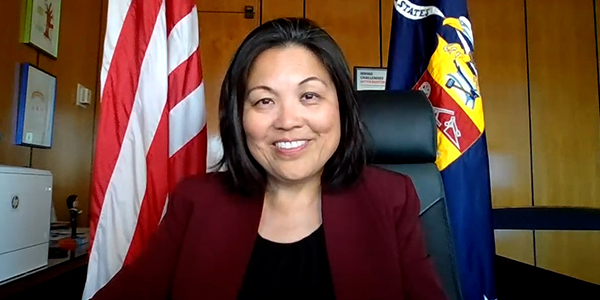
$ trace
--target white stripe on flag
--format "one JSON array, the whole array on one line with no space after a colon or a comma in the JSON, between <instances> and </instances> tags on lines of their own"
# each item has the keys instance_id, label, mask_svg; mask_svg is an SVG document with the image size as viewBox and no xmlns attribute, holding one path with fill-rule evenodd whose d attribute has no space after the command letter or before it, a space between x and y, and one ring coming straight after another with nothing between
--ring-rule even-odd
<instances>
[{"instance_id":1,"label":"white stripe on flag","mask_svg":"<svg viewBox=\"0 0 600 300\"><path fill-rule=\"evenodd\" d=\"M167 53L163 50L166 46L166 28L165 3L163 2L142 64L138 89L121 150L108 186L98 222L96 233L91 253L88 273L98 275L93 277L88 276L83 299L87 299L106 284L120 269L127 254L137 223L142 200L145 194L147 177L146 168L146 156L159 122L161 115L166 103L168 82L167 67Z\"/></svg>"},{"instance_id":2,"label":"white stripe on flag","mask_svg":"<svg viewBox=\"0 0 600 300\"><path fill-rule=\"evenodd\" d=\"M168 90L168 76L167 69L168 54L165 50L167 41L166 36L165 2L163 2L158 17L147 51L145 55L140 74L139 84L130 121L130 125L134 124L143 128L143 144L146 154L151 144L159 124L163 110L166 109L167 96Z\"/></svg>"},{"instance_id":3,"label":"white stripe on flag","mask_svg":"<svg viewBox=\"0 0 600 300\"><path fill-rule=\"evenodd\" d=\"M204 82L202 82L196 89L170 111L169 124L169 156L171 157L200 132L205 125L206 121L205 105Z\"/></svg>"},{"instance_id":4,"label":"white stripe on flag","mask_svg":"<svg viewBox=\"0 0 600 300\"><path fill-rule=\"evenodd\" d=\"M132 0L120 0L118 1L109 1L108 6L108 16L111 16L111 20L107 20L106 35L104 42L104 52L100 75L101 77L100 82L101 83L100 98L101 102L106 80L116 45L122 29L123 25L131 4Z\"/></svg>"},{"instance_id":5,"label":"white stripe on flag","mask_svg":"<svg viewBox=\"0 0 600 300\"><path fill-rule=\"evenodd\" d=\"M198 48L199 44L198 19L196 8L194 5L193 10L180 21L171 31L168 38L169 64L169 74L192 55Z\"/></svg>"}]
</instances>

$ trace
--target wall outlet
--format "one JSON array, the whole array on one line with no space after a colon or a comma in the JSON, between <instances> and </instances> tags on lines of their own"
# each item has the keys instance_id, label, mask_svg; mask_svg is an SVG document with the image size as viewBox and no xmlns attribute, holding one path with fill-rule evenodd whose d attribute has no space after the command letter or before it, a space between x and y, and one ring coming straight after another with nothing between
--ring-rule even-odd
<instances>
[{"instance_id":1,"label":"wall outlet","mask_svg":"<svg viewBox=\"0 0 600 300\"><path fill-rule=\"evenodd\" d=\"M77 92L76 105L85 108L91 105L92 94L91 90L80 84L78 84L77 87Z\"/></svg>"}]
</instances>

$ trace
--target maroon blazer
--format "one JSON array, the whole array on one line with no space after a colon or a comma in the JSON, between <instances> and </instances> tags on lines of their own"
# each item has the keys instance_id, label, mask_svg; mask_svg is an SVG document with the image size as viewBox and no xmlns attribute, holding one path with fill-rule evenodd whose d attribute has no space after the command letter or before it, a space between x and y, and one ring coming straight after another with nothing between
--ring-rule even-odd
<instances>
[{"instance_id":1,"label":"maroon blazer","mask_svg":"<svg viewBox=\"0 0 600 300\"><path fill-rule=\"evenodd\" d=\"M262 208L263 197L245 198L227 190L222 182L223 174L217 173L202 177L189 178L180 184L169 203L167 212L155 236L146 249L135 261L124 267L95 295L94 299L236 299L256 239ZM373 167L367 167L360 179L352 188L336 193L322 193L322 213L326 244L336 299L409 299L420 300L447 299L426 253L419 221L419 211L420 203L412 183L408 177Z\"/></svg>"}]
</instances>

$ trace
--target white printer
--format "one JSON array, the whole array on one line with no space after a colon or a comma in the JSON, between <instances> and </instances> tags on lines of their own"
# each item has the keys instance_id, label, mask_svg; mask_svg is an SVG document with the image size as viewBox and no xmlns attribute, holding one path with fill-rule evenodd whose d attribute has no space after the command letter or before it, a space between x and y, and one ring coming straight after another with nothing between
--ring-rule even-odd
<instances>
[{"instance_id":1,"label":"white printer","mask_svg":"<svg viewBox=\"0 0 600 300\"><path fill-rule=\"evenodd\" d=\"M35 269L46 266L48 262L49 238L52 201L52 175L49 171L0 165L0 284L6 280Z\"/></svg>"}]
</instances>

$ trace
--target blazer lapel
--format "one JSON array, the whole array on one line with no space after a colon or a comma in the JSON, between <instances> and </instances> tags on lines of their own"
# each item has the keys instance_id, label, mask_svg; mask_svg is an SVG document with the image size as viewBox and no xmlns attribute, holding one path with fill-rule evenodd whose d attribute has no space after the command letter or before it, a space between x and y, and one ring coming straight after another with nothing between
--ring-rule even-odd
<instances>
[{"instance_id":1,"label":"blazer lapel","mask_svg":"<svg viewBox=\"0 0 600 300\"><path fill-rule=\"evenodd\" d=\"M223 278L226 282L220 281L231 287L226 288L235 292L235 298L242 285L244 276L253 251L258 232L263 203L263 196L248 199L244 198L236 199L240 202L231 206L231 215L223 218L223 222L230 223L228 230L221 232L222 238L222 242L218 251L229 254L222 256L230 258L223 266ZM229 225L223 224L224 228Z\"/></svg>"},{"instance_id":2,"label":"blazer lapel","mask_svg":"<svg viewBox=\"0 0 600 300\"><path fill-rule=\"evenodd\" d=\"M395 239L386 235L389 223L380 207L370 201L371 194L361 184L340 193L323 192L322 197L323 224L330 267L337 299L398 299L397 288L398 261L394 251ZM198 294L207 299L236 299L244 278L258 232L263 202L262 196L249 199L229 194L224 202L209 208L197 210L192 222L189 226L187 236L190 240L183 245L190 245L182 250L181 257L193 258L182 263L181 268L187 270L175 280L182 286L195 286Z\"/></svg>"},{"instance_id":3,"label":"blazer lapel","mask_svg":"<svg viewBox=\"0 0 600 300\"><path fill-rule=\"evenodd\" d=\"M194 286L200 298L205 299L236 299L244 278L257 235L262 208L262 201L261 197L245 198L231 194L222 202L209 209L201 209L193 220L196 224L188 226L194 232L188 232L191 247L185 249L185 253L180 254L184 257L193 257L181 267L186 270L185 275L178 279L179 283Z\"/></svg>"},{"instance_id":4,"label":"blazer lapel","mask_svg":"<svg viewBox=\"0 0 600 300\"><path fill-rule=\"evenodd\" d=\"M371 202L364 188L359 186L340 193L323 193L322 200L323 224L325 233L328 256L337 299L398 299L397 290L398 284L393 282L397 269L396 259L392 252L394 240L385 235L387 223L380 209Z\"/></svg>"}]
</instances>

